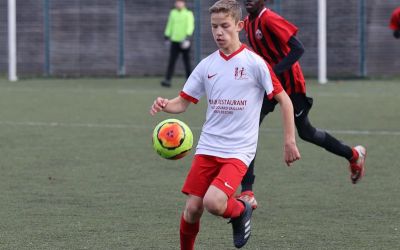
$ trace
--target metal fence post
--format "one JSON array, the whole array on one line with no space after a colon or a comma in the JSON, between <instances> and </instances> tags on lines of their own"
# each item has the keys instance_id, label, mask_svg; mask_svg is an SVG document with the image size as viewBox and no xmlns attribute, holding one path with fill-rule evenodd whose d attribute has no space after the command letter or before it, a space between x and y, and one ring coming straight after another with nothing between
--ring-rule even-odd
<instances>
[{"instance_id":1,"label":"metal fence post","mask_svg":"<svg viewBox=\"0 0 400 250\"><path fill-rule=\"evenodd\" d=\"M201 60L201 44L202 46L201 39L201 0L195 0L195 32L194 36L195 46L195 58L196 64L200 62Z\"/></svg>"},{"instance_id":2,"label":"metal fence post","mask_svg":"<svg viewBox=\"0 0 400 250\"><path fill-rule=\"evenodd\" d=\"M51 27L50 25L51 21L50 16L50 0L43 0L43 5L44 17L43 22L44 20L44 47L45 45L44 52L45 53L44 60L44 72L45 76L50 76L51 74L51 54L50 45L51 47L50 40Z\"/></svg>"},{"instance_id":3,"label":"metal fence post","mask_svg":"<svg viewBox=\"0 0 400 250\"><path fill-rule=\"evenodd\" d=\"M366 40L365 31L366 21L365 4L365 0L359 0L359 39L360 52L359 50L360 56L360 76L365 77L367 76L366 59Z\"/></svg>"},{"instance_id":4,"label":"metal fence post","mask_svg":"<svg viewBox=\"0 0 400 250\"><path fill-rule=\"evenodd\" d=\"M118 75L121 76L125 76L126 72L125 65L125 55L124 57L125 51L125 40L124 42L125 36L125 16L124 18L125 10L125 0L119 0L118 3L118 44L119 48L118 63Z\"/></svg>"}]
</instances>

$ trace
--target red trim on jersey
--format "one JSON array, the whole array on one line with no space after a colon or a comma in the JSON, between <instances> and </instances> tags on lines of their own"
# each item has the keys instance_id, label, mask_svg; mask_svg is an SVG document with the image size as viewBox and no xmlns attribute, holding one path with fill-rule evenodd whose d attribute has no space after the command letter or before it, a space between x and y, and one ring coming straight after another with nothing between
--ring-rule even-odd
<instances>
[{"instance_id":1,"label":"red trim on jersey","mask_svg":"<svg viewBox=\"0 0 400 250\"><path fill-rule=\"evenodd\" d=\"M278 94L284 90L282 85L278 78L277 77L269 63L265 60L259 55L251 49L246 46L246 49L253 53L262 59L265 63L270 73L271 80L272 82L273 90L270 94L266 94L266 97L271 100L274 96Z\"/></svg>"},{"instance_id":2,"label":"red trim on jersey","mask_svg":"<svg viewBox=\"0 0 400 250\"><path fill-rule=\"evenodd\" d=\"M179 95L186 100L195 104L197 104L199 100L187 94L183 91L181 91Z\"/></svg>"},{"instance_id":3,"label":"red trim on jersey","mask_svg":"<svg viewBox=\"0 0 400 250\"><path fill-rule=\"evenodd\" d=\"M220 49L219 52L220 56L226 60L227 61L234 57L235 56L245 49L247 47L243 44L242 44L239 49L234 52L231 54L227 56L228 55L225 55Z\"/></svg>"},{"instance_id":4,"label":"red trim on jersey","mask_svg":"<svg viewBox=\"0 0 400 250\"><path fill-rule=\"evenodd\" d=\"M391 29L395 31L396 30L400 30L400 7L399 7L397 8L396 8L393 12L391 16L391 18L389 26Z\"/></svg>"},{"instance_id":5,"label":"red trim on jersey","mask_svg":"<svg viewBox=\"0 0 400 250\"><path fill-rule=\"evenodd\" d=\"M280 81L278 79L276 75L269 64L266 62L265 62L269 70L272 82L273 88L273 92L266 96L271 100L274 96L278 94L284 90L282 85Z\"/></svg>"},{"instance_id":6,"label":"red trim on jersey","mask_svg":"<svg viewBox=\"0 0 400 250\"><path fill-rule=\"evenodd\" d=\"M284 91L283 88L278 89L280 90L275 91L275 88L274 91L271 93L266 95L269 100L272 100L274 97L275 96L283 91Z\"/></svg>"}]
</instances>

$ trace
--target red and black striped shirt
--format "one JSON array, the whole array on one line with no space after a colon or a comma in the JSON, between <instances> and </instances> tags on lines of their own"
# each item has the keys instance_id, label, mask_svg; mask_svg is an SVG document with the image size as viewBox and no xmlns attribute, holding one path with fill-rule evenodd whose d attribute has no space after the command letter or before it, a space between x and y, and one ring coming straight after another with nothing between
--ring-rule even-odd
<instances>
[{"instance_id":1,"label":"red and black striped shirt","mask_svg":"<svg viewBox=\"0 0 400 250\"><path fill-rule=\"evenodd\" d=\"M283 58L287 56L290 51L290 48L288 44L289 39L297 33L298 29L297 27L269 9L265 7L255 19L250 19L248 15L244 20L245 24L246 35L249 43L253 50L263 58L273 67L280 62ZM278 77L288 95L295 93L306 93L305 81L299 62L295 62L290 69L277 76Z\"/></svg>"},{"instance_id":2,"label":"red and black striped shirt","mask_svg":"<svg viewBox=\"0 0 400 250\"><path fill-rule=\"evenodd\" d=\"M391 16L389 27L393 30L400 30L400 7L396 8L393 12Z\"/></svg>"}]
</instances>

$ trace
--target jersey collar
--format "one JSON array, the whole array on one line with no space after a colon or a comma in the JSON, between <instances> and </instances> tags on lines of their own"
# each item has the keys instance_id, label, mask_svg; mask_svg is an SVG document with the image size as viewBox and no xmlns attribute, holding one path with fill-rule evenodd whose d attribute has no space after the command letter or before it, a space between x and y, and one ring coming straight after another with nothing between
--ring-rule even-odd
<instances>
[{"instance_id":1,"label":"jersey collar","mask_svg":"<svg viewBox=\"0 0 400 250\"><path fill-rule=\"evenodd\" d=\"M259 13L258 18L260 18L264 13L267 9L265 6L262 11Z\"/></svg>"},{"instance_id":2,"label":"jersey collar","mask_svg":"<svg viewBox=\"0 0 400 250\"><path fill-rule=\"evenodd\" d=\"M220 50L219 51L220 56L227 61L229 60L238 54L246 48L246 45L244 44L242 44L239 49L234 52L228 56L226 55Z\"/></svg>"}]
</instances>

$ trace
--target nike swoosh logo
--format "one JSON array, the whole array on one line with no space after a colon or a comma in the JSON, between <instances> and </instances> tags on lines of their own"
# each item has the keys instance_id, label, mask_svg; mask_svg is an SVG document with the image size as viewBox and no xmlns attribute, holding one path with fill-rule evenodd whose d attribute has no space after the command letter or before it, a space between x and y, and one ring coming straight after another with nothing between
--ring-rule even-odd
<instances>
[{"instance_id":1,"label":"nike swoosh logo","mask_svg":"<svg viewBox=\"0 0 400 250\"><path fill-rule=\"evenodd\" d=\"M229 188L233 190L234 190L233 187L228 184L228 182L224 182L224 185Z\"/></svg>"},{"instance_id":2,"label":"nike swoosh logo","mask_svg":"<svg viewBox=\"0 0 400 250\"><path fill-rule=\"evenodd\" d=\"M208 73L208 79L210 79L217 75L217 72L216 74L210 75Z\"/></svg>"},{"instance_id":3,"label":"nike swoosh logo","mask_svg":"<svg viewBox=\"0 0 400 250\"><path fill-rule=\"evenodd\" d=\"M301 116L304 111L304 109L302 110L298 113L295 113L295 117L297 117Z\"/></svg>"}]
</instances>

